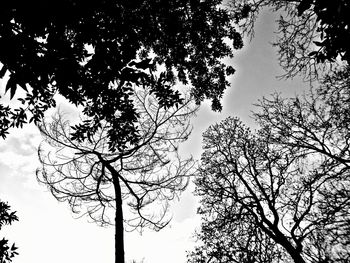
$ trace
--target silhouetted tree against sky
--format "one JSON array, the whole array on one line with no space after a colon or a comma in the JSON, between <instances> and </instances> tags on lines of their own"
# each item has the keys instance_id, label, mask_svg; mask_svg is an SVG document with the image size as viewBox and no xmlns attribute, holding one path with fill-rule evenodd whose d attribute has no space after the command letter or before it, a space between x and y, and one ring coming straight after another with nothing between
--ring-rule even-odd
<instances>
[{"instance_id":1,"label":"silhouetted tree against sky","mask_svg":"<svg viewBox=\"0 0 350 263\"><path fill-rule=\"evenodd\" d=\"M276 94L270 99L264 98L256 105L261 109L254 114L254 118L261 128L270 130L269 140L273 142L306 153L318 153L333 160L347 168L350 168L350 150L349 145L350 135L349 130L350 126L349 111L350 94L349 93L349 73L347 68L345 70L328 75L317 89L312 89L306 95L300 96L290 99L285 99Z\"/></svg>"},{"instance_id":2,"label":"silhouetted tree against sky","mask_svg":"<svg viewBox=\"0 0 350 263\"><path fill-rule=\"evenodd\" d=\"M254 24L260 12L264 9L268 8L274 13L280 15L277 21L278 25L277 38L272 40L273 44L278 48L279 54L279 62L286 72L283 77L293 77L301 73L308 79L314 80L319 77L319 73L326 68L327 65L335 63L337 58L341 60L346 61L349 65L350 57L350 22L348 18L350 7L347 0L328 1L318 0L306 0L296 1L280 0L276 1L272 0L261 0L257 1L245 0L240 0L236 1L229 1L232 10L236 15L236 21L245 34L252 37L254 32Z\"/></svg>"},{"instance_id":3,"label":"silhouetted tree against sky","mask_svg":"<svg viewBox=\"0 0 350 263\"><path fill-rule=\"evenodd\" d=\"M181 159L178 152L179 143L185 141L191 132L190 119L195 113L197 108L193 105L193 101L187 99L180 105L165 109L159 105L157 98L150 89L133 90L133 102L139 116L139 122L137 127L140 137L138 143L117 151L111 152L108 146L108 125L102 127L88 141L78 142L71 139L70 134L70 125L61 114L56 115L52 122L43 122L40 129L45 139L39 150L39 156L42 166L37 173L38 180L46 185L57 200L68 202L75 213L87 214L95 222L102 225L115 224L115 262L124 262L123 232L125 224L129 231L149 227L158 230L167 225L170 219L167 213L170 201L177 197L186 188L194 163L191 158Z\"/></svg>"},{"instance_id":4,"label":"silhouetted tree against sky","mask_svg":"<svg viewBox=\"0 0 350 263\"><path fill-rule=\"evenodd\" d=\"M0 263L10 263L15 255L18 255L17 248L14 243L10 245L8 240L3 237L0 241ZM0 201L0 231L4 225L11 225L14 221L18 221L18 218L15 211L10 211L10 206L6 203L2 201Z\"/></svg>"},{"instance_id":5,"label":"silhouetted tree against sky","mask_svg":"<svg viewBox=\"0 0 350 263\"><path fill-rule=\"evenodd\" d=\"M196 192L202 199L199 211L203 218L203 228L197 237L204 242L190 256L189 262L238 262L244 258L251 262L348 262L350 258L350 182L349 169L350 155L349 115L343 115L335 103L339 99L347 100L349 94L347 86L341 91L339 84L331 87L324 84L322 88L310 91L308 95L284 100L278 94L269 99L263 99L259 104L259 109L253 116L260 129L253 132L238 119L230 117L218 124L211 126L204 134L204 151L198 177L196 181L197 188ZM218 250L215 245L222 240L233 240L233 244L226 248L222 242ZM213 239L204 237L209 235L213 236L215 232L223 234ZM229 261L227 255L221 252L225 250L233 260ZM269 251L267 255L260 254L264 251Z\"/></svg>"},{"instance_id":6,"label":"silhouetted tree against sky","mask_svg":"<svg viewBox=\"0 0 350 263\"><path fill-rule=\"evenodd\" d=\"M55 106L54 94L60 94L73 104L82 106L86 121L75 126L72 137L79 141L91 137L103 124L109 138L109 146L111 150L122 148L129 143L136 143L139 138L136 128L138 117L130 98L134 92L129 85L150 86L161 107L168 107L182 102L180 94L174 87L175 83L189 84L192 88L191 93L198 104L205 99L212 100L212 109L221 110L220 99L229 83L226 77L234 73L234 69L222 63L223 58L232 56L233 48L242 48L242 40L240 34L235 30L230 14L223 6L221 0L206 1L194 0L179 1L113 0L87 2L82 0L60 0L44 1L35 1L8 1L2 5L0 12L0 62L3 66L0 71L0 76L6 83L5 92L9 92L11 98L17 95L24 106L16 108L6 105L0 105L0 136L5 137L10 126L20 127L28 121L40 122L45 111L49 108ZM24 98L17 92L19 87L24 91Z\"/></svg>"},{"instance_id":7,"label":"silhouetted tree against sky","mask_svg":"<svg viewBox=\"0 0 350 263\"><path fill-rule=\"evenodd\" d=\"M257 226L254 224L254 220L247 214L243 213L232 223L229 218L230 216L230 208L228 205L225 211L227 219L220 219L207 217L203 218L200 231L196 232L197 247L187 255L189 263L229 262L232 263L253 263L286 262L285 253L282 248L277 246L272 239ZM202 207L199 211L202 215L204 212ZM201 247L197 244L202 244ZM216 210L214 212L220 212Z\"/></svg>"}]
</instances>

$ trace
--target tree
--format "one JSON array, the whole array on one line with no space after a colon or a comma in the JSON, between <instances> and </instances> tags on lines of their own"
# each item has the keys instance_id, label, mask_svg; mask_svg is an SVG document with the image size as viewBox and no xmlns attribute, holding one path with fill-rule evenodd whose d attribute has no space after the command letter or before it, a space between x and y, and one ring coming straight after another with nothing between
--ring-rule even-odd
<instances>
[{"instance_id":1,"label":"tree","mask_svg":"<svg viewBox=\"0 0 350 263\"><path fill-rule=\"evenodd\" d=\"M343 0L337 0L331 4L327 1L315 0L302 0L298 6L298 15L301 16L305 13L311 10L316 15L318 24L317 31L320 32L320 38L321 42L314 42L320 48L312 54L320 61L331 60L335 60L338 56L349 64L350 60L350 51L349 47L350 41L350 22L348 18L348 14L350 10L350 7L347 1Z\"/></svg>"},{"instance_id":2,"label":"tree","mask_svg":"<svg viewBox=\"0 0 350 263\"><path fill-rule=\"evenodd\" d=\"M230 1L231 10L234 12L237 22L244 33L252 37L254 33L254 23L261 10L268 8L280 16L277 21L278 25L277 38L272 44L278 48L279 56L279 61L281 65L286 72L283 76L289 78L301 74L309 80L313 80L317 79L322 71L329 69L330 64L334 67L338 63L336 59L342 60L349 64L350 58L349 56L350 52L349 46L350 36L350 22L347 15L350 11L350 7L346 0L338 0L334 2L318 0L309 0L291 1L281 0L277 1L265 0L254 1L248 0L240 0L238 1Z\"/></svg>"},{"instance_id":3,"label":"tree","mask_svg":"<svg viewBox=\"0 0 350 263\"><path fill-rule=\"evenodd\" d=\"M311 89L309 93L295 98L285 99L276 93L270 100L265 98L258 103L259 110L254 114L254 118L259 125L264 129L270 130L269 140L273 142L296 150L305 152L306 154L314 152L327 157L341 164L346 168L350 168L350 153L349 144L350 136L349 129L350 125L349 112L349 70L347 69L328 74L322 82L321 86L316 89Z\"/></svg>"},{"instance_id":4,"label":"tree","mask_svg":"<svg viewBox=\"0 0 350 263\"><path fill-rule=\"evenodd\" d=\"M200 231L196 233L197 240L197 247L192 251L188 253L188 263L195 263L203 262L210 263L214 262L227 263L249 263L286 262L285 252L274 243L260 228L253 224L248 215L241 215L239 219L233 223L228 220L216 220L218 219L204 216ZM229 212L227 209L225 212L227 217L229 217ZM203 214L205 212L200 209L199 213Z\"/></svg>"},{"instance_id":5,"label":"tree","mask_svg":"<svg viewBox=\"0 0 350 263\"><path fill-rule=\"evenodd\" d=\"M115 262L124 262L124 249L123 242L124 222L128 230L141 229L147 226L157 230L167 225L170 219L167 212L169 206L169 202L175 198L186 188L194 163L191 158L187 159L181 159L178 152L178 144L187 139L191 131L191 127L189 123L190 117L195 114L197 108L188 98L179 106L165 109L160 106L155 95L148 90L138 90L134 89L133 102L137 109L140 121L137 127L141 138L136 145L129 144L127 148L110 153L108 146L108 123L92 136L89 141L77 142L70 137L69 122L64 120L62 114L57 115L51 123L43 122L40 129L45 139L39 150L39 159L43 167L36 172L39 182L45 184L58 201L67 201L75 213L87 214L93 221L102 225L115 224Z\"/></svg>"},{"instance_id":6,"label":"tree","mask_svg":"<svg viewBox=\"0 0 350 263\"><path fill-rule=\"evenodd\" d=\"M258 130L253 132L242 124L239 119L230 117L219 124L211 126L204 134L204 151L196 183L197 188L196 192L202 199L199 213L204 217L201 232L197 235L203 242L194 253L190 254L190 262L242 262L244 258L248 262L348 262L350 258L349 227L350 223L349 130L349 122L342 122L349 118L333 103L339 99L347 100L348 94L347 86L341 90L340 85L344 79L340 77L340 81L332 84L337 84L331 88L325 86L302 97L283 99L277 94L271 99L264 99L258 104L260 108L254 115L254 119L259 126ZM232 242L228 247L226 242Z\"/></svg>"},{"instance_id":7,"label":"tree","mask_svg":"<svg viewBox=\"0 0 350 263\"><path fill-rule=\"evenodd\" d=\"M7 239L3 238L0 241L0 263L10 263L15 255L18 255L17 248L14 243L10 246ZM18 221L18 216L17 218L16 212L12 212L10 211L10 207L7 203L0 201L0 230L5 225L11 225L14 221Z\"/></svg>"},{"instance_id":8,"label":"tree","mask_svg":"<svg viewBox=\"0 0 350 263\"><path fill-rule=\"evenodd\" d=\"M12 99L17 94L23 106L16 108L0 104L0 136L5 137L10 127L20 127L29 120L39 124L47 108L55 106L54 94L60 94L74 104L82 106L86 121L75 126L72 137L79 141L90 138L103 123L108 132L109 146L112 151L124 147L129 143L136 143L139 138L136 127L138 119L135 107L130 99L134 95L131 85L148 86L156 96L160 106L165 108L182 103L181 95L174 87L175 83L189 84L193 87L191 93L198 103L205 99L210 99L214 110L221 110L220 100L225 89L229 84L225 77L235 72L233 68L222 63L222 58L233 55L233 51L226 40L233 41L233 48L242 47L242 40L231 21L229 12L221 6L222 0L208 1L191 0L181 1L151 1L139 0L135 1L113 0L88 2L80 0L69 1L65 0L43 1L10 1L2 5L0 13L0 63L4 64L0 72L0 77L8 76L5 91L9 92ZM17 87L21 87L25 93L24 98L20 96Z\"/></svg>"}]
</instances>

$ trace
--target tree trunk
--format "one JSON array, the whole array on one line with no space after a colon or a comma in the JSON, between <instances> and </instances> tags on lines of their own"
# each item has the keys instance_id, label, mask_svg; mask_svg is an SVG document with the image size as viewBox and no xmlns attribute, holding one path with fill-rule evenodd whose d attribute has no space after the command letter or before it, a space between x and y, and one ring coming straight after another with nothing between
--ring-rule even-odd
<instances>
[{"instance_id":1,"label":"tree trunk","mask_svg":"<svg viewBox=\"0 0 350 263\"><path fill-rule=\"evenodd\" d=\"M287 248L285 245L284 247L292 258L295 263L305 263L305 261L301 255L299 251L298 253L292 246L288 245Z\"/></svg>"},{"instance_id":2,"label":"tree trunk","mask_svg":"<svg viewBox=\"0 0 350 263\"><path fill-rule=\"evenodd\" d=\"M277 234L275 231L277 238L275 239L277 243L284 247L292 258L295 263L305 263L305 261L301 255L301 251L298 251L283 234L278 230Z\"/></svg>"},{"instance_id":3,"label":"tree trunk","mask_svg":"<svg viewBox=\"0 0 350 263\"><path fill-rule=\"evenodd\" d=\"M113 175L113 181L115 193L116 210L115 213L115 263L125 263L124 252L124 234L123 219L122 200L121 189L119 180L118 176Z\"/></svg>"},{"instance_id":4,"label":"tree trunk","mask_svg":"<svg viewBox=\"0 0 350 263\"><path fill-rule=\"evenodd\" d=\"M291 257L293 259L294 263L305 263L305 261L301 255L301 249L300 251L294 247L284 234L277 228L279 227L272 225L274 224L269 224L270 228L271 229L269 229L262 224L258 224L261 229L278 244L280 244L288 253Z\"/></svg>"}]
</instances>

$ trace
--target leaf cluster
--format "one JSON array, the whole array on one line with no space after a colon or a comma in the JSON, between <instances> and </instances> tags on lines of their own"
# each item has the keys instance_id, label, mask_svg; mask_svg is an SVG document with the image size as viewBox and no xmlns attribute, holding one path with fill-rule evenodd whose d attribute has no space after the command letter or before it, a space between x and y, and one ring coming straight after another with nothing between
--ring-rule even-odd
<instances>
[{"instance_id":1,"label":"leaf cluster","mask_svg":"<svg viewBox=\"0 0 350 263\"><path fill-rule=\"evenodd\" d=\"M136 127L138 116L130 96L133 92L129 85L150 86L161 106L166 108L183 102L180 95L174 87L175 83L191 84L193 96L198 103L205 99L210 99L214 110L221 110L220 98L228 84L226 77L234 72L220 61L225 57L232 56L232 49L227 40L235 41L234 48L241 48L241 39L231 22L230 13L222 7L222 0L209 1L189 0L154 1L138 0L133 1L117 0L96 1L89 3L82 0L55 0L50 2L39 0L30 2L18 0L4 3L0 11L0 61L3 65L0 71L0 77L9 76L4 92L9 92L12 99L17 93L20 86L26 95L22 100L24 106L17 109L1 105L0 136L5 137L10 126L21 127L29 118L27 114L32 115L31 121L40 122L46 109L55 106L54 94L60 94L75 105L81 105L88 121L75 126L73 138L80 141L91 137L102 122L108 124L109 147L112 151L129 143L136 143L139 137Z\"/></svg>"},{"instance_id":2,"label":"leaf cluster","mask_svg":"<svg viewBox=\"0 0 350 263\"><path fill-rule=\"evenodd\" d=\"M17 248L14 243L10 246L8 240L4 238L3 237L0 241L0 262L3 263L10 263L15 255L18 255ZM11 225L14 221L18 221L18 218L15 211L10 212L10 207L7 203L0 201L0 230L5 225Z\"/></svg>"},{"instance_id":3,"label":"leaf cluster","mask_svg":"<svg viewBox=\"0 0 350 263\"><path fill-rule=\"evenodd\" d=\"M315 56L318 62L323 62L327 60L334 61L338 56L349 64L350 60L350 52L349 48L350 44L350 21L348 15L350 11L350 6L346 0L338 0L331 3L331 2L319 0L302 0L298 7L298 15L300 16L308 10L312 10L315 14L317 18L318 26L316 30L320 33L320 41L314 41L315 44L319 49L310 53L310 56Z\"/></svg>"}]
</instances>

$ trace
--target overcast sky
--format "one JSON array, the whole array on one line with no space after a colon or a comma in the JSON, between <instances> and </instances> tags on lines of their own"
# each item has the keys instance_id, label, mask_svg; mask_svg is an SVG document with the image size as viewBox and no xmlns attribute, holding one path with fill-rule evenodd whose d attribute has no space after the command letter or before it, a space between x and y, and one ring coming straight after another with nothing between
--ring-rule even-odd
<instances>
[{"instance_id":1,"label":"overcast sky","mask_svg":"<svg viewBox=\"0 0 350 263\"><path fill-rule=\"evenodd\" d=\"M10 226L5 227L0 233L0 239L3 235L18 246L20 255L14 258L14 263L79 263L114 262L114 228L102 228L92 223L88 223L88 218L74 219L67 203L57 202L43 185L38 185L35 176L35 171L39 164L37 157L37 148L41 140L39 133L34 126L26 126L21 130L13 130L5 141L0 141L0 199L8 202L13 210L17 210L19 221ZM223 102L224 109L222 113L213 113L207 105L203 105L198 115L193 121L194 128L192 136L182 147L182 152L199 158L201 150L201 135L209 125L221 120L228 116L238 116L251 126L249 116L255 102L263 95L267 96L276 90L288 96L306 88L300 81L277 81L276 76L282 73L277 62L276 50L271 47L270 42L274 39L273 32L276 31L274 19L269 13L258 18L255 37L251 42L245 41L245 48L237 53L234 59L230 61L237 71L231 79L232 86L226 92ZM145 231L141 236L138 232L126 233L125 247L127 263L133 259L147 263L184 263L186 259L186 250L190 250L193 245L193 232L199 225L200 219L195 215L198 204L192 194L193 190L191 186L182 196L180 201L172 205L173 219L170 226L159 232ZM63 110L67 111L74 110L71 106L62 103Z\"/></svg>"}]
</instances>

